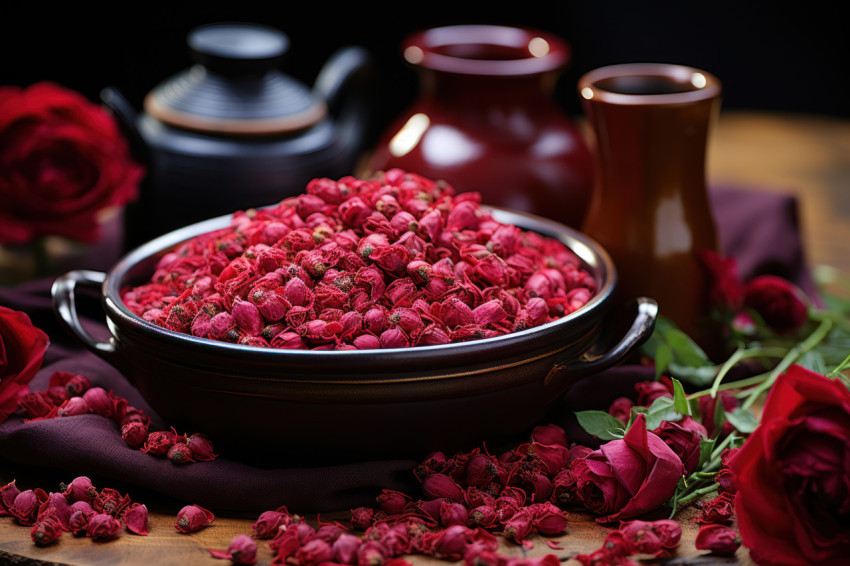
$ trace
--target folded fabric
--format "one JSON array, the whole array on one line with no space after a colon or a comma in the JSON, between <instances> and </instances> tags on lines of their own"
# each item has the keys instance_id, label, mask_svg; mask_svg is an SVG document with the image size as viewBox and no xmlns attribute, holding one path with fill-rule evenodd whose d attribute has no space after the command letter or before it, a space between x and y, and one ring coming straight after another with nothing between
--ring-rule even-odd
<instances>
[{"instance_id":1,"label":"folded fabric","mask_svg":"<svg viewBox=\"0 0 850 566\"><path fill-rule=\"evenodd\" d=\"M76 475L91 475L148 490L181 501L221 511L259 512L285 505L293 512L306 513L336 511L373 504L381 489L409 490L414 484L411 470L418 462L406 460L381 460L346 463L321 467L264 468L228 459L226 453L213 461L178 465L126 446L115 423L95 414L27 422L15 415L0 425L0 456L13 465L55 469L67 472L69 481ZM817 297L805 260L795 198L787 194L717 186L709 191L724 253L736 257L743 278L771 272L794 281L813 297ZM12 289L0 289L0 305L27 312L35 324L52 338L43 368L29 385L34 392L45 388L54 370L84 374L90 381L127 399L129 404L156 416L139 393L115 368L78 345L56 321L49 293L52 280L37 280ZM606 408L612 399L632 391L634 382L652 378L646 367L625 365L608 370L577 385L556 404L558 410L569 412L560 422L569 430L571 411L586 408ZM93 309L90 323L103 325L102 316L99 321Z\"/></svg>"}]
</instances>

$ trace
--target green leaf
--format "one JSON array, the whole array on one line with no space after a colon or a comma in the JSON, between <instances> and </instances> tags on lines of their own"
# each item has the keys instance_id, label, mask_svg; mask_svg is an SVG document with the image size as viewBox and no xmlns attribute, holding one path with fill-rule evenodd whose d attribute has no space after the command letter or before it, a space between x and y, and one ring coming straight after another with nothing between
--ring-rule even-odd
<instances>
[{"instance_id":1,"label":"green leaf","mask_svg":"<svg viewBox=\"0 0 850 566\"><path fill-rule=\"evenodd\" d=\"M654 359L656 367L656 380L662 372L666 372L691 384L701 387L713 382L717 369L703 350L671 321L663 316L659 316L653 333L642 348L643 354Z\"/></svg>"},{"instance_id":2,"label":"green leaf","mask_svg":"<svg viewBox=\"0 0 850 566\"><path fill-rule=\"evenodd\" d=\"M624 423L620 420L607 412L598 410L588 410L575 412L579 425L588 433L602 440L611 440L624 437L625 432Z\"/></svg>"},{"instance_id":3,"label":"green leaf","mask_svg":"<svg viewBox=\"0 0 850 566\"><path fill-rule=\"evenodd\" d=\"M700 367L711 364L705 352L689 337L682 331L675 328L671 328L665 332L664 336L668 345L672 348L675 361L680 364L691 367Z\"/></svg>"},{"instance_id":4,"label":"green leaf","mask_svg":"<svg viewBox=\"0 0 850 566\"><path fill-rule=\"evenodd\" d=\"M735 427L741 434L750 434L758 427L759 423L752 411L751 411L742 407L738 407L731 412L725 412L725 419Z\"/></svg>"},{"instance_id":5,"label":"green leaf","mask_svg":"<svg viewBox=\"0 0 850 566\"><path fill-rule=\"evenodd\" d=\"M672 381L674 390L674 407L677 412L681 414L690 416L690 405L686 394L680 381L672 377Z\"/></svg>"},{"instance_id":6,"label":"green leaf","mask_svg":"<svg viewBox=\"0 0 850 566\"><path fill-rule=\"evenodd\" d=\"M712 458L712 454L714 450L717 441L716 437L711 439L703 440L700 443L700 454L699 463L696 470L701 470L706 463Z\"/></svg>"},{"instance_id":7,"label":"green leaf","mask_svg":"<svg viewBox=\"0 0 850 566\"><path fill-rule=\"evenodd\" d=\"M719 368L713 365L707 365L699 367L690 367L674 363L670 363L668 367L668 373L688 383L697 387L705 387L712 384Z\"/></svg>"},{"instance_id":8,"label":"green leaf","mask_svg":"<svg viewBox=\"0 0 850 566\"><path fill-rule=\"evenodd\" d=\"M656 350L654 358L655 366L655 379L658 380L666 369L667 369L672 360L672 351L668 344L661 343Z\"/></svg>"},{"instance_id":9,"label":"green leaf","mask_svg":"<svg viewBox=\"0 0 850 566\"><path fill-rule=\"evenodd\" d=\"M646 415L646 422L647 430L653 430L659 426L663 420L676 421L682 418L682 414L677 411L674 406L674 398L667 396L662 396L655 399L651 405L647 408Z\"/></svg>"}]
</instances>

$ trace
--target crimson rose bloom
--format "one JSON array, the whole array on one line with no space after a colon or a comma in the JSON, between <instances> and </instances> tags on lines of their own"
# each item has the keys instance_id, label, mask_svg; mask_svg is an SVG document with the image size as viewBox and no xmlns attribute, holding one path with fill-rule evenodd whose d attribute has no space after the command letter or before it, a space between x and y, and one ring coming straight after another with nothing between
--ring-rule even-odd
<instances>
[{"instance_id":1,"label":"crimson rose bloom","mask_svg":"<svg viewBox=\"0 0 850 566\"><path fill-rule=\"evenodd\" d=\"M582 504L597 515L597 522L604 523L637 518L657 509L667 501L674 493L678 482L685 470L681 460L659 436L647 431L645 415L640 413L623 438L610 441L586 456L572 461L570 467L576 481L577 495Z\"/></svg>"},{"instance_id":2,"label":"crimson rose bloom","mask_svg":"<svg viewBox=\"0 0 850 566\"><path fill-rule=\"evenodd\" d=\"M794 364L777 381L768 394L759 426L729 462L737 490L735 509L742 541L758 564L776 565L846 564L850 551L850 402L850 392L840 380L832 380Z\"/></svg>"},{"instance_id":3,"label":"crimson rose bloom","mask_svg":"<svg viewBox=\"0 0 850 566\"><path fill-rule=\"evenodd\" d=\"M29 382L40 368L49 342L47 335L41 330L33 326L29 317L24 313L0 306L0 422L5 421L11 413L17 409L19 399L29 392Z\"/></svg>"},{"instance_id":4,"label":"crimson rose bloom","mask_svg":"<svg viewBox=\"0 0 850 566\"><path fill-rule=\"evenodd\" d=\"M48 82L41 82L24 89L13 86L0 87L0 243L25 244L45 235L57 235L87 243L96 241L99 236L98 214L111 207L119 207L136 198L143 169L130 159L127 144L111 116L101 107L90 102L78 93Z\"/></svg>"},{"instance_id":5,"label":"crimson rose bloom","mask_svg":"<svg viewBox=\"0 0 850 566\"><path fill-rule=\"evenodd\" d=\"M802 328L807 321L808 299L801 289L789 281L781 277L772 275L760 275L750 280L745 284L744 293L744 304L758 313L767 325L776 332L782 334L790 334Z\"/></svg>"}]
</instances>

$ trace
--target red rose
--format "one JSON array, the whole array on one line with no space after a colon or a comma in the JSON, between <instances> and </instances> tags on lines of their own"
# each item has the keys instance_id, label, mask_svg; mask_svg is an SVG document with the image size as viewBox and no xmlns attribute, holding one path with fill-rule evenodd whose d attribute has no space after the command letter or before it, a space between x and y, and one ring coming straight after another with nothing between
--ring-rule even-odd
<instances>
[{"instance_id":1,"label":"red rose","mask_svg":"<svg viewBox=\"0 0 850 566\"><path fill-rule=\"evenodd\" d=\"M754 310L762 319L768 327L781 334L792 334L804 326L808 318L808 299L802 290L791 282L781 277L773 275L760 275L747 282L744 289L744 305Z\"/></svg>"},{"instance_id":2,"label":"red rose","mask_svg":"<svg viewBox=\"0 0 850 566\"><path fill-rule=\"evenodd\" d=\"M737 490L735 510L743 543L758 564L796 565L811 564L846 564L850 551L850 531L847 526L850 515L850 392L840 380L832 380L794 364L778 379L767 396L759 426L729 462Z\"/></svg>"},{"instance_id":3,"label":"red rose","mask_svg":"<svg viewBox=\"0 0 850 566\"><path fill-rule=\"evenodd\" d=\"M696 252L699 259L705 267L710 276L710 293L709 298L712 305L719 309L734 312L740 309L743 303L743 288L736 259L732 257L727 257L712 250L706 249L701 249Z\"/></svg>"},{"instance_id":4,"label":"red rose","mask_svg":"<svg viewBox=\"0 0 850 566\"><path fill-rule=\"evenodd\" d=\"M0 87L0 243L25 244L43 235L57 235L88 243L99 239L98 215L113 207L119 207L136 198L143 169L130 160L127 144L111 116L101 107L90 102L78 93L45 81L23 89L12 86Z\"/></svg>"},{"instance_id":5,"label":"red rose","mask_svg":"<svg viewBox=\"0 0 850 566\"><path fill-rule=\"evenodd\" d=\"M708 437L705 427L695 421L691 417L686 417L681 422L663 421L653 432L665 442L681 460L685 468L685 472L689 474L695 471L699 463L701 451L700 443Z\"/></svg>"},{"instance_id":6,"label":"red rose","mask_svg":"<svg viewBox=\"0 0 850 566\"><path fill-rule=\"evenodd\" d=\"M610 441L583 458L571 461L570 468L576 480L576 493L582 504L596 514L598 522L609 522L636 518L659 508L673 495L679 480L684 473L684 466L679 458L664 441L655 434L647 431L645 415L640 413L623 438Z\"/></svg>"},{"instance_id":7,"label":"red rose","mask_svg":"<svg viewBox=\"0 0 850 566\"><path fill-rule=\"evenodd\" d=\"M29 393L29 383L41 366L49 341L47 335L41 330L33 326L29 317L24 313L0 306L0 422L4 421L17 409L19 399Z\"/></svg>"}]
</instances>

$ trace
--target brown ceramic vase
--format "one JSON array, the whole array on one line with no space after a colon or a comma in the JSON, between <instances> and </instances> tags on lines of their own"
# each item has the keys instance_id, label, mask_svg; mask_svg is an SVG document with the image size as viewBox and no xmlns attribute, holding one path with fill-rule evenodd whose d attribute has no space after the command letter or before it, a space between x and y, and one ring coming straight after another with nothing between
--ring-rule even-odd
<instances>
[{"instance_id":1,"label":"brown ceramic vase","mask_svg":"<svg viewBox=\"0 0 850 566\"><path fill-rule=\"evenodd\" d=\"M620 274L618 293L623 300L644 295L655 298L659 305L659 314L671 320L712 354L718 348L716 331L708 319L708 273L695 253L700 248L718 251L719 246L715 222L709 203L705 170L708 138L719 111L722 88L717 78L702 70L671 64L621 64L592 70L579 79L578 88L592 134L591 145L596 157L596 178L593 196L582 230L601 244L611 255Z\"/></svg>"}]
</instances>

